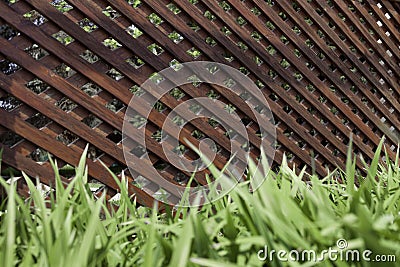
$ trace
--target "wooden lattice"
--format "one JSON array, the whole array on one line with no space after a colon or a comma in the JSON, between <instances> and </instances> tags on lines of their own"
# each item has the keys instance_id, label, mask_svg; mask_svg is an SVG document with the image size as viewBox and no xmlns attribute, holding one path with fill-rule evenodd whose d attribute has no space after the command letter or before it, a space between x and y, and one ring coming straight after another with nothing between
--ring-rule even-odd
<instances>
[{"instance_id":1,"label":"wooden lattice","mask_svg":"<svg viewBox=\"0 0 400 267\"><path fill-rule=\"evenodd\" d=\"M3 151L2 168L4 172L14 169L21 170L49 185L55 180L47 155L47 151L56 158L66 183L72 174L66 171L68 165L76 165L85 146L89 143L88 163L92 189L100 195L105 187L110 198L116 194L116 183L100 164L99 159L119 175L126 169L121 143L124 112L132 97L140 97L142 90L139 85L165 68L196 60L220 62L236 68L253 80L268 100L275 119L277 138L271 145L276 151L273 168L280 164L285 152L291 166L311 172L313 167L320 176L337 167L344 168L350 135L353 132L353 145L356 153L369 163L382 136L386 136L385 143L389 156L394 157L399 138L400 124L400 33L399 3L395 1L300 0L296 1L273 0L205 0L148 1L136 0L92 1L64 0L1 0L0 8L0 140ZM194 81L191 85L176 89L163 97L148 118L146 136L149 141L147 151L151 160L165 179L184 185L190 175L171 166L160 148L160 129L166 116L175 106L189 99L203 96L217 98L236 110L248 130L251 153L256 158L259 154L259 128L239 97L214 86ZM230 156L227 130L211 120L199 119L185 125L182 135L193 143L207 136L216 142L219 156L214 163L221 168ZM145 173L137 172L126 172L131 190L142 204L151 205L153 200L163 194L156 183L146 185L147 192L140 190ZM180 150L190 159L197 156L186 147ZM144 153L143 148L138 146L132 153L139 157ZM198 182L205 183L202 171L196 177ZM359 160L356 165L362 169L364 164ZM21 185L21 193L28 191ZM170 192L171 202L175 196Z\"/></svg>"}]
</instances>

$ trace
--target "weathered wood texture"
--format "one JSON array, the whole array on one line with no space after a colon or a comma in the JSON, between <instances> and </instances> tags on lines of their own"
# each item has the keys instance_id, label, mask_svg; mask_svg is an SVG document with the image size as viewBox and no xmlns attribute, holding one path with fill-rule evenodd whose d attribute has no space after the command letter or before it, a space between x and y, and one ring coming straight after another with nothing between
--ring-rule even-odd
<instances>
[{"instance_id":1,"label":"weathered wood texture","mask_svg":"<svg viewBox=\"0 0 400 267\"><path fill-rule=\"evenodd\" d=\"M76 165L85 146L89 143L88 165L92 182L100 185L97 194L107 187L109 197L117 193L115 182L101 165L100 160L118 174L127 169L121 146L123 117L131 96L140 97L136 88L154 73L179 62L202 60L220 62L238 69L254 81L267 98L274 115L277 129L277 142L270 144L277 150L273 168L280 164L285 152L291 165L311 172L313 164L318 175L326 175L326 170L344 166L350 133L353 133L355 152L369 163L382 136L386 136L385 144L390 156L394 157L399 138L400 124L400 33L399 4L394 1L363 0L359 1L312 1L212 0L140 1L136 0L92 1L30 0L8 1L1 0L0 5L0 140L3 150L3 170L11 167L41 178L43 183L51 185L54 178L46 154L51 152L61 168L66 165ZM150 114L146 132L149 157L166 179L177 182L187 179L188 175L169 165L156 136L170 110L186 100L202 96L212 96L236 107L247 128L253 156L258 156L259 137L257 125L241 100L227 91L208 84L183 86L178 93L165 95L161 100L165 108ZM229 157L230 143L225 130L219 125L212 125L205 119L198 119L186 124L180 136L196 144L200 138L209 137L217 143L220 151L215 162L221 168ZM138 176L146 177L145 170L134 173L127 172L131 193L136 194L141 204L150 205L159 192L156 184L146 186L152 190L144 192L137 187ZM205 183L204 172L196 176L198 182ZM194 152L186 151L186 157L195 158ZM63 178L67 184L70 175L66 173ZM363 163L359 160L358 167L363 168ZM135 157L140 155L138 148Z\"/></svg>"}]
</instances>

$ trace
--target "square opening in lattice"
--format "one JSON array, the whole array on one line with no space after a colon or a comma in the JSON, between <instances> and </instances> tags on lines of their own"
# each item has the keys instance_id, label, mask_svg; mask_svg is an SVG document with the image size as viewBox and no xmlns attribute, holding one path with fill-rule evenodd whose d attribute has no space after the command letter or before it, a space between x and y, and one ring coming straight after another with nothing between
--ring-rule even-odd
<instances>
[{"instance_id":1,"label":"square opening in lattice","mask_svg":"<svg viewBox=\"0 0 400 267\"><path fill-rule=\"evenodd\" d=\"M54 38L62 44L65 45L67 45L75 41L74 40L70 35L69 35L63 31L62 30L52 35L53 39Z\"/></svg>"},{"instance_id":2,"label":"square opening in lattice","mask_svg":"<svg viewBox=\"0 0 400 267\"><path fill-rule=\"evenodd\" d=\"M143 33L136 25L133 24L131 25L130 26L126 28L126 32L134 38L136 38L140 37Z\"/></svg>"},{"instance_id":3,"label":"square opening in lattice","mask_svg":"<svg viewBox=\"0 0 400 267\"><path fill-rule=\"evenodd\" d=\"M164 51L164 49L160 46L154 43L152 44L147 47L149 51L153 53L153 54L158 56L159 55L163 53Z\"/></svg>"},{"instance_id":4,"label":"square opening in lattice","mask_svg":"<svg viewBox=\"0 0 400 267\"><path fill-rule=\"evenodd\" d=\"M293 75L296 79L297 80L299 81L303 79L303 75L301 73L297 72L296 71Z\"/></svg>"},{"instance_id":5,"label":"square opening in lattice","mask_svg":"<svg viewBox=\"0 0 400 267\"><path fill-rule=\"evenodd\" d=\"M69 145L75 142L80 138L73 133L68 130L64 130L63 132L56 137L56 140L61 142L66 145Z\"/></svg>"},{"instance_id":6,"label":"square opening in lattice","mask_svg":"<svg viewBox=\"0 0 400 267\"><path fill-rule=\"evenodd\" d=\"M101 124L103 121L94 115L92 114L90 114L90 115L86 117L81 121L89 127L92 128L94 128Z\"/></svg>"},{"instance_id":7,"label":"square opening in lattice","mask_svg":"<svg viewBox=\"0 0 400 267\"><path fill-rule=\"evenodd\" d=\"M212 64L208 64L207 66L207 70L213 75L219 71L219 67L217 65L210 63Z\"/></svg>"},{"instance_id":8,"label":"square opening in lattice","mask_svg":"<svg viewBox=\"0 0 400 267\"><path fill-rule=\"evenodd\" d=\"M189 110L195 114L198 114L202 109L202 107L200 105L196 104L192 104L189 106Z\"/></svg>"},{"instance_id":9,"label":"square opening in lattice","mask_svg":"<svg viewBox=\"0 0 400 267\"><path fill-rule=\"evenodd\" d=\"M155 26L159 26L160 25L164 22L161 17L160 18L157 14L153 13L151 14L147 17L151 23L155 25Z\"/></svg>"},{"instance_id":10,"label":"square opening in lattice","mask_svg":"<svg viewBox=\"0 0 400 267\"><path fill-rule=\"evenodd\" d=\"M289 114L292 112L292 108L290 106L286 105L283 107L283 109L284 111Z\"/></svg>"},{"instance_id":11,"label":"square opening in lattice","mask_svg":"<svg viewBox=\"0 0 400 267\"><path fill-rule=\"evenodd\" d=\"M121 200L121 193L116 193L115 195L111 197L108 201L111 205L120 206ZM118 175L118 174L111 170L112 165L108 167L114 174Z\"/></svg>"},{"instance_id":12,"label":"square opening in lattice","mask_svg":"<svg viewBox=\"0 0 400 267\"><path fill-rule=\"evenodd\" d=\"M183 39L182 35L175 31L174 31L169 34L168 35L169 39L173 41L176 44L180 43L184 38Z\"/></svg>"},{"instance_id":13,"label":"square opening in lattice","mask_svg":"<svg viewBox=\"0 0 400 267\"><path fill-rule=\"evenodd\" d=\"M64 63L63 63L59 65L52 71L63 78L68 78L76 74L76 71L74 70L70 67Z\"/></svg>"},{"instance_id":14,"label":"square opening in lattice","mask_svg":"<svg viewBox=\"0 0 400 267\"><path fill-rule=\"evenodd\" d=\"M185 92L184 94L179 88L173 88L169 93L171 96L178 100L185 96Z\"/></svg>"},{"instance_id":15,"label":"square opening in lattice","mask_svg":"<svg viewBox=\"0 0 400 267\"><path fill-rule=\"evenodd\" d=\"M185 124L185 120L181 117L177 115L178 116L175 116L172 120L172 122L176 124L178 126L183 126Z\"/></svg>"},{"instance_id":16,"label":"square opening in lattice","mask_svg":"<svg viewBox=\"0 0 400 267\"><path fill-rule=\"evenodd\" d=\"M95 160L102 156L103 154L104 156L104 152L92 145L89 145L88 151L87 153L87 157L90 159Z\"/></svg>"},{"instance_id":17,"label":"square opening in lattice","mask_svg":"<svg viewBox=\"0 0 400 267\"><path fill-rule=\"evenodd\" d=\"M92 64L96 62L100 59L98 55L97 55L91 51L90 50L86 50L79 55L89 63Z\"/></svg>"},{"instance_id":18,"label":"square opening in lattice","mask_svg":"<svg viewBox=\"0 0 400 267\"><path fill-rule=\"evenodd\" d=\"M15 37L20 35L20 32L19 32L7 24L2 24L4 25L0 25L0 37L4 38L8 40L10 40Z\"/></svg>"},{"instance_id":19,"label":"square opening in lattice","mask_svg":"<svg viewBox=\"0 0 400 267\"><path fill-rule=\"evenodd\" d=\"M311 93L315 91L315 89L314 85L313 85L310 83L306 85L306 89L311 92Z\"/></svg>"},{"instance_id":20,"label":"square opening in lattice","mask_svg":"<svg viewBox=\"0 0 400 267\"><path fill-rule=\"evenodd\" d=\"M153 107L156 111L161 112L165 111L167 108L162 102L158 101L153 105Z\"/></svg>"},{"instance_id":21,"label":"square opening in lattice","mask_svg":"<svg viewBox=\"0 0 400 267\"><path fill-rule=\"evenodd\" d=\"M251 37L256 41L259 42L263 39L262 38L261 34L256 31L254 31L251 33Z\"/></svg>"},{"instance_id":22,"label":"square opening in lattice","mask_svg":"<svg viewBox=\"0 0 400 267\"><path fill-rule=\"evenodd\" d=\"M251 97L249 93L250 92L244 91L241 93L240 93L239 97L245 101L249 100Z\"/></svg>"},{"instance_id":23,"label":"square opening in lattice","mask_svg":"<svg viewBox=\"0 0 400 267\"><path fill-rule=\"evenodd\" d=\"M278 13L279 17L281 17L282 20L285 21L287 20L287 16L286 13L285 13L281 11L280 13L279 11L279 15Z\"/></svg>"},{"instance_id":24,"label":"square opening in lattice","mask_svg":"<svg viewBox=\"0 0 400 267\"><path fill-rule=\"evenodd\" d=\"M281 35L280 39L283 44L285 45L289 44L289 40L288 39L285 35Z\"/></svg>"},{"instance_id":25,"label":"square opening in lattice","mask_svg":"<svg viewBox=\"0 0 400 267\"><path fill-rule=\"evenodd\" d=\"M171 4L170 2L167 6L167 8L171 11L176 15L180 13L181 11L175 4L171 2Z\"/></svg>"},{"instance_id":26,"label":"square opening in lattice","mask_svg":"<svg viewBox=\"0 0 400 267\"><path fill-rule=\"evenodd\" d=\"M4 1L7 5L11 5L19 1L17 0L4 0Z\"/></svg>"},{"instance_id":27,"label":"square opening in lattice","mask_svg":"<svg viewBox=\"0 0 400 267\"><path fill-rule=\"evenodd\" d=\"M152 82L156 84L160 84L161 82L165 80L165 78L161 75L159 73L155 72L156 73L152 73L149 77L149 78Z\"/></svg>"},{"instance_id":28,"label":"square opening in lattice","mask_svg":"<svg viewBox=\"0 0 400 267\"><path fill-rule=\"evenodd\" d=\"M224 80L224 84L227 88L231 88L236 85L236 83L232 78L228 78Z\"/></svg>"},{"instance_id":29,"label":"square opening in lattice","mask_svg":"<svg viewBox=\"0 0 400 267\"><path fill-rule=\"evenodd\" d=\"M268 73L268 77L269 76L273 79L275 79L277 77L277 73L272 69L269 69Z\"/></svg>"},{"instance_id":30,"label":"square opening in lattice","mask_svg":"<svg viewBox=\"0 0 400 267\"><path fill-rule=\"evenodd\" d=\"M98 29L98 26L90 20L88 18L84 18L76 23L85 31L89 33L93 32L94 30Z\"/></svg>"},{"instance_id":31,"label":"square opening in lattice","mask_svg":"<svg viewBox=\"0 0 400 267\"><path fill-rule=\"evenodd\" d=\"M196 22L192 21L188 22L187 24L192 30L196 32L200 30L201 29Z\"/></svg>"},{"instance_id":32,"label":"square opening in lattice","mask_svg":"<svg viewBox=\"0 0 400 267\"><path fill-rule=\"evenodd\" d=\"M133 85L129 90L130 92L136 96L138 96L138 97L143 95L144 93L145 95L145 92L141 87L137 85Z\"/></svg>"},{"instance_id":33,"label":"square opening in lattice","mask_svg":"<svg viewBox=\"0 0 400 267\"><path fill-rule=\"evenodd\" d=\"M128 4L132 6L132 7L136 9L137 8L141 6L142 4L141 0L127 0Z\"/></svg>"},{"instance_id":34,"label":"square opening in lattice","mask_svg":"<svg viewBox=\"0 0 400 267\"><path fill-rule=\"evenodd\" d=\"M31 10L23 15L23 17L31 21L34 25L39 26L43 24L48 21L44 16L37 11L35 10Z\"/></svg>"},{"instance_id":35,"label":"square opening in lattice","mask_svg":"<svg viewBox=\"0 0 400 267\"><path fill-rule=\"evenodd\" d=\"M100 125L103 121L98 118L92 114L90 114L90 115L83 119L82 122L91 128L94 128Z\"/></svg>"},{"instance_id":36,"label":"square opening in lattice","mask_svg":"<svg viewBox=\"0 0 400 267\"><path fill-rule=\"evenodd\" d=\"M254 57L253 55L253 61L258 65L256 66L260 66L265 62L262 61L260 57L255 55Z\"/></svg>"},{"instance_id":37,"label":"square opening in lattice","mask_svg":"<svg viewBox=\"0 0 400 267\"><path fill-rule=\"evenodd\" d=\"M178 60L174 59L169 62L169 66L175 70L175 71L179 71L183 66Z\"/></svg>"},{"instance_id":38,"label":"square opening in lattice","mask_svg":"<svg viewBox=\"0 0 400 267\"><path fill-rule=\"evenodd\" d=\"M306 62L305 64L308 69L313 70L315 68L313 64L309 62ZM337 69L334 67L330 66L329 69L329 70L333 72Z\"/></svg>"},{"instance_id":39,"label":"square opening in lattice","mask_svg":"<svg viewBox=\"0 0 400 267\"><path fill-rule=\"evenodd\" d=\"M213 118L209 118L208 121L209 125L213 127L214 128L215 128L219 125L221 124L217 121L217 120Z\"/></svg>"},{"instance_id":40,"label":"square opening in lattice","mask_svg":"<svg viewBox=\"0 0 400 267\"><path fill-rule=\"evenodd\" d=\"M228 62L230 62L234 61L235 58L234 57L229 51L225 50L222 55L223 55L224 59Z\"/></svg>"},{"instance_id":41,"label":"square opening in lattice","mask_svg":"<svg viewBox=\"0 0 400 267\"><path fill-rule=\"evenodd\" d=\"M208 36L205 40L206 44L211 45L209 46L213 47L217 45L217 43L212 37Z\"/></svg>"},{"instance_id":42,"label":"square opening in lattice","mask_svg":"<svg viewBox=\"0 0 400 267\"><path fill-rule=\"evenodd\" d=\"M106 72L107 75L113 79L117 81L121 80L121 79L125 77L120 73L120 72L113 68L112 68Z\"/></svg>"},{"instance_id":43,"label":"square opening in lattice","mask_svg":"<svg viewBox=\"0 0 400 267\"><path fill-rule=\"evenodd\" d=\"M281 86L285 91L289 91L291 88L291 86L287 83L282 83ZM300 101L304 98L299 94L296 95L296 100L300 102L302 102Z\"/></svg>"},{"instance_id":44,"label":"square opening in lattice","mask_svg":"<svg viewBox=\"0 0 400 267\"><path fill-rule=\"evenodd\" d=\"M11 95L5 95L7 96L0 97L0 109L3 109L7 111L11 111L17 108L22 105L22 102L13 96Z\"/></svg>"},{"instance_id":45,"label":"square opening in lattice","mask_svg":"<svg viewBox=\"0 0 400 267\"><path fill-rule=\"evenodd\" d=\"M192 83L192 85L196 87L200 86L201 82L201 81L199 77L195 75L192 75L188 77L187 80L188 82Z\"/></svg>"},{"instance_id":46,"label":"square opening in lattice","mask_svg":"<svg viewBox=\"0 0 400 267\"><path fill-rule=\"evenodd\" d=\"M34 79L26 83L25 86L32 91L37 94L41 94L40 93L45 91L49 89L50 87L50 86L41 80L37 78L34 78Z\"/></svg>"},{"instance_id":47,"label":"square opening in lattice","mask_svg":"<svg viewBox=\"0 0 400 267\"><path fill-rule=\"evenodd\" d=\"M102 183L94 179L93 179L88 182L88 184L89 188L92 193L97 193L104 189L105 189L106 186Z\"/></svg>"},{"instance_id":48,"label":"square opening in lattice","mask_svg":"<svg viewBox=\"0 0 400 267\"><path fill-rule=\"evenodd\" d=\"M6 60L0 60L0 71L6 75L10 75L13 74L20 69L21 69L21 67L15 63L5 59Z\"/></svg>"},{"instance_id":49,"label":"square opening in lattice","mask_svg":"<svg viewBox=\"0 0 400 267\"><path fill-rule=\"evenodd\" d=\"M227 104L226 106L225 104L224 110L226 111L230 114L231 114L235 112L237 108L232 104Z\"/></svg>"},{"instance_id":50,"label":"square opening in lattice","mask_svg":"<svg viewBox=\"0 0 400 267\"><path fill-rule=\"evenodd\" d=\"M158 160L154 165L154 168L158 170L159 171L165 171L169 166L170 165L166 162L162 160Z\"/></svg>"},{"instance_id":51,"label":"square opening in lattice","mask_svg":"<svg viewBox=\"0 0 400 267\"><path fill-rule=\"evenodd\" d=\"M75 167L72 166L68 164L65 164L64 166L59 169L59 173L64 177L69 179L70 178L74 177L76 174Z\"/></svg>"},{"instance_id":52,"label":"square opening in lattice","mask_svg":"<svg viewBox=\"0 0 400 267\"><path fill-rule=\"evenodd\" d=\"M134 127L138 129L145 125L147 123L147 119L143 117L140 115L135 115L130 119L129 120L129 121L133 126Z\"/></svg>"},{"instance_id":53,"label":"square opening in lattice","mask_svg":"<svg viewBox=\"0 0 400 267\"><path fill-rule=\"evenodd\" d=\"M111 37L108 38L104 40L103 40L102 44L108 48L113 51L123 46L116 40Z\"/></svg>"},{"instance_id":54,"label":"square opening in lattice","mask_svg":"<svg viewBox=\"0 0 400 267\"><path fill-rule=\"evenodd\" d=\"M140 189L142 189L149 184L150 184L150 181L142 176L140 175L136 178L135 178L133 182L132 183L132 184Z\"/></svg>"},{"instance_id":55,"label":"square opening in lattice","mask_svg":"<svg viewBox=\"0 0 400 267\"><path fill-rule=\"evenodd\" d=\"M0 137L0 143L6 146L11 147L17 144L23 140L24 139L20 136L10 131L8 131L6 132L1 134Z\"/></svg>"},{"instance_id":56,"label":"square opening in lattice","mask_svg":"<svg viewBox=\"0 0 400 267\"><path fill-rule=\"evenodd\" d=\"M271 45L270 45L266 47L266 51L271 55L273 55L277 52L275 48L276 47L274 47Z\"/></svg>"},{"instance_id":57,"label":"square opening in lattice","mask_svg":"<svg viewBox=\"0 0 400 267\"><path fill-rule=\"evenodd\" d=\"M73 9L72 5L71 5L67 2L63 0L53 0L50 4L54 6L58 11L63 12L61 13L67 12Z\"/></svg>"},{"instance_id":58,"label":"square opening in lattice","mask_svg":"<svg viewBox=\"0 0 400 267\"><path fill-rule=\"evenodd\" d=\"M195 138L199 140L203 139L205 136L205 134L199 130L197 129L196 129L192 131L191 135Z\"/></svg>"},{"instance_id":59,"label":"square opening in lattice","mask_svg":"<svg viewBox=\"0 0 400 267\"><path fill-rule=\"evenodd\" d=\"M139 145L137 146L130 151L130 153L138 157L139 158L140 158L144 155L146 154L146 149Z\"/></svg>"},{"instance_id":60,"label":"square opening in lattice","mask_svg":"<svg viewBox=\"0 0 400 267\"><path fill-rule=\"evenodd\" d=\"M133 56L133 57L126 59L125 61L136 69L138 69L144 65L145 63L142 59L137 56Z\"/></svg>"},{"instance_id":61,"label":"square opening in lattice","mask_svg":"<svg viewBox=\"0 0 400 267\"><path fill-rule=\"evenodd\" d=\"M30 153L28 157L35 161L35 162L39 163L43 163L49 160L48 153L49 152L45 150L40 148L36 148L35 150Z\"/></svg>"},{"instance_id":62,"label":"square opening in lattice","mask_svg":"<svg viewBox=\"0 0 400 267\"><path fill-rule=\"evenodd\" d=\"M256 86L260 89L264 88L265 86L260 80L256 80L255 82Z\"/></svg>"},{"instance_id":63,"label":"square opening in lattice","mask_svg":"<svg viewBox=\"0 0 400 267\"><path fill-rule=\"evenodd\" d=\"M53 121L44 115L40 113L36 113L36 114L26 120L26 122L27 122L36 128L40 129L46 126Z\"/></svg>"},{"instance_id":64,"label":"square opening in lattice","mask_svg":"<svg viewBox=\"0 0 400 267\"><path fill-rule=\"evenodd\" d=\"M103 14L113 20L121 16L117 11L110 6L107 6L102 12Z\"/></svg>"},{"instance_id":65,"label":"square opening in lattice","mask_svg":"<svg viewBox=\"0 0 400 267\"><path fill-rule=\"evenodd\" d=\"M88 95L91 97L96 95L100 93L102 90L102 88L97 85L90 82L88 83L87 83L81 87L82 91L83 91Z\"/></svg>"},{"instance_id":66,"label":"square opening in lattice","mask_svg":"<svg viewBox=\"0 0 400 267\"><path fill-rule=\"evenodd\" d=\"M164 139L168 137L167 136L162 130L158 130L154 132L153 133L151 136L152 140L153 138L156 142L160 142L164 140L166 140Z\"/></svg>"},{"instance_id":67,"label":"square opening in lattice","mask_svg":"<svg viewBox=\"0 0 400 267\"><path fill-rule=\"evenodd\" d=\"M219 6L226 12L230 11L231 9L231 8L230 4L226 1L221 1L220 3L219 1Z\"/></svg>"},{"instance_id":68,"label":"square opening in lattice","mask_svg":"<svg viewBox=\"0 0 400 267\"><path fill-rule=\"evenodd\" d=\"M39 60L44 57L48 55L49 55L49 53L38 45L36 44L32 44L32 45L24 49L24 51L36 60Z\"/></svg>"},{"instance_id":69,"label":"square opening in lattice","mask_svg":"<svg viewBox=\"0 0 400 267\"><path fill-rule=\"evenodd\" d=\"M244 43L240 41L237 43L237 46L244 52L246 52L248 50L248 46Z\"/></svg>"},{"instance_id":70,"label":"square opening in lattice","mask_svg":"<svg viewBox=\"0 0 400 267\"><path fill-rule=\"evenodd\" d=\"M106 108L114 112L117 112L124 108L125 106L120 100L116 99L112 99L111 101L106 104Z\"/></svg>"},{"instance_id":71,"label":"square opening in lattice","mask_svg":"<svg viewBox=\"0 0 400 267\"><path fill-rule=\"evenodd\" d=\"M257 16L261 15L261 11L256 7L252 7L250 10L253 14Z\"/></svg>"},{"instance_id":72,"label":"square opening in lattice","mask_svg":"<svg viewBox=\"0 0 400 267\"><path fill-rule=\"evenodd\" d=\"M276 27L275 26L271 21L267 21L265 24L265 26L271 30L271 31L275 30Z\"/></svg>"},{"instance_id":73,"label":"square opening in lattice","mask_svg":"<svg viewBox=\"0 0 400 267\"><path fill-rule=\"evenodd\" d=\"M172 150L174 153L180 156L184 155L188 150L183 144L180 144Z\"/></svg>"},{"instance_id":74,"label":"square opening in lattice","mask_svg":"<svg viewBox=\"0 0 400 267\"><path fill-rule=\"evenodd\" d=\"M217 18L216 17L211 11L207 10L204 12L204 15L208 20L213 21Z\"/></svg>"},{"instance_id":75,"label":"square opening in lattice","mask_svg":"<svg viewBox=\"0 0 400 267\"><path fill-rule=\"evenodd\" d=\"M224 26L221 28L221 32L226 36L228 36L232 34L232 31L228 28L225 26Z\"/></svg>"},{"instance_id":76,"label":"square opening in lattice","mask_svg":"<svg viewBox=\"0 0 400 267\"><path fill-rule=\"evenodd\" d=\"M121 142L122 140L122 133L120 131L114 130L113 132L106 136L106 138L107 138L117 144Z\"/></svg>"},{"instance_id":77,"label":"square opening in lattice","mask_svg":"<svg viewBox=\"0 0 400 267\"><path fill-rule=\"evenodd\" d=\"M245 75L246 76L248 76L250 73L250 71L246 68L244 66L240 66L242 67L239 67L239 71Z\"/></svg>"},{"instance_id":78,"label":"square opening in lattice","mask_svg":"<svg viewBox=\"0 0 400 267\"><path fill-rule=\"evenodd\" d=\"M58 101L54 104L62 110L66 112L69 112L76 108L78 105L70 99L66 97L63 97Z\"/></svg>"},{"instance_id":79,"label":"square opening in lattice","mask_svg":"<svg viewBox=\"0 0 400 267\"><path fill-rule=\"evenodd\" d=\"M247 24L247 22L243 17L239 16L238 18L237 16L236 22L240 25L238 26L243 26Z\"/></svg>"},{"instance_id":80,"label":"square opening in lattice","mask_svg":"<svg viewBox=\"0 0 400 267\"><path fill-rule=\"evenodd\" d=\"M201 52L197 49L194 47L191 48L185 52L192 57L194 59L198 58L201 54Z\"/></svg>"},{"instance_id":81,"label":"square opening in lattice","mask_svg":"<svg viewBox=\"0 0 400 267\"><path fill-rule=\"evenodd\" d=\"M294 49L293 51L296 57L298 58L302 57L302 56L301 52L297 49Z\"/></svg>"},{"instance_id":82,"label":"square opening in lattice","mask_svg":"<svg viewBox=\"0 0 400 267\"><path fill-rule=\"evenodd\" d=\"M280 62L280 65L284 68L286 69L287 68L291 65L290 64L287 60L283 58Z\"/></svg>"}]
</instances>

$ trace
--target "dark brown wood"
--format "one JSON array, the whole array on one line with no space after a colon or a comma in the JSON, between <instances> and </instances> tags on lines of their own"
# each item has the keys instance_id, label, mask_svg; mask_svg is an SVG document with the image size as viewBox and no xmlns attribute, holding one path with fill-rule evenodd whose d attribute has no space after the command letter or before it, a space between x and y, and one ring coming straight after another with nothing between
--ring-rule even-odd
<instances>
[{"instance_id":1,"label":"dark brown wood","mask_svg":"<svg viewBox=\"0 0 400 267\"><path fill-rule=\"evenodd\" d=\"M260 1L211 0L197 1L178 0L144 1L135 8L130 1L119 0L66 1L71 10L60 12L48 1L21 0L9 5L0 1L0 24L15 29L19 34L10 30L0 36L0 98L19 105L0 108L0 132L4 163L50 185L54 183L54 174L49 162L36 162L32 154L39 148L50 153L62 164L76 165L86 145L90 143L91 157L88 162L90 176L105 185L114 195L117 184L100 163L121 168L116 174L124 171L130 184L129 189L143 205L152 206L156 191L162 186L171 194L169 200L173 203L178 196L176 177L192 175L170 164L159 143L151 136L162 127L172 109L188 100L208 96L211 91L218 94L220 103L235 105L237 113L247 124L251 158L256 159L260 153L259 126L250 106L237 93L212 84L184 85L179 88L184 95L178 100L168 93L159 99L165 106L163 112L150 112L145 134L150 164L130 173L125 160L119 134L122 129L124 114L132 96L129 89L144 82L154 73L167 68L173 59L181 63L199 60L220 62L242 71L246 70L248 77L258 84L262 83L260 90L268 101L276 122L276 143L269 139L269 149L276 149L273 167L281 164L285 153L288 157L289 165L299 171L304 167L308 173L315 172L322 176L337 167L344 169L350 134L353 134L353 146L358 156L357 165L361 170L364 166L360 156L368 163L372 160L375 150L383 136L387 137L385 143L389 156L394 160L396 147L400 141L400 25L399 6L398 2L369 0L359 1ZM207 119L196 119L184 125L177 140L183 144L188 141L197 146L201 143L194 135L194 130L201 131L221 148L214 162L221 169L230 157L231 145L237 148L242 145L243 135L231 141L225 134L227 129L209 124ZM165 163L168 168L158 171L166 180L160 181L151 176L150 166ZM141 175L151 181L146 192L131 184ZM66 46L52 36L61 30L75 40ZM134 111L145 117L147 99L138 97L138 105ZM85 18L97 26L92 32L86 32L78 23ZM92 97L81 89L89 83L102 89ZM120 48L111 50L101 43L107 38L112 38L120 44ZM74 70L63 77L54 72L62 63ZM46 22L23 16L33 10L45 16ZM140 137L132 127L132 133L129 137L132 148L137 147ZM143 65L135 68L125 60L134 56L142 60ZM96 62L88 62L81 56L89 50L98 57ZM125 30L132 24L142 33L134 38ZM195 173L196 182L206 184L205 174L209 171ZM147 47L154 43L164 50L156 56ZM120 15L110 19L103 11L107 8L112 9ZM195 59L186 52L193 47L202 54ZM119 101L121 109L113 111L107 107L113 101ZM108 75L110 70L118 71L123 78L115 79ZM196 159L196 154L190 150L184 154L187 159ZM175 32L183 38L175 43L170 34ZM99 121L97 125L88 126L87 121L96 117ZM233 75L234 82L243 87L243 83L238 75ZM5 65L9 60L22 68L15 72L14 65ZM218 106L209 106L207 110L215 115ZM23 184L19 189L22 194L29 194ZM237 164L245 164L247 159L240 157ZM139 161L138 157L132 154L130 160ZM157 97L153 90L145 93Z\"/></svg>"}]
</instances>

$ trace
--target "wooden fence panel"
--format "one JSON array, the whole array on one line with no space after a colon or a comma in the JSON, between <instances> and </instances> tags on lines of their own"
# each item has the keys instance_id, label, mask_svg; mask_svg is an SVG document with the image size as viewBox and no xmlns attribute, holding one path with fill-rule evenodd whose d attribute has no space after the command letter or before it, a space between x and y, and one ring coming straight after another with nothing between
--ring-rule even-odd
<instances>
[{"instance_id":1,"label":"wooden fence panel","mask_svg":"<svg viewBox=\"0 0 400 267\"><path fill-rule=\"evenodd\" d=\"M15 169L40 178L43 183L51 185L54 181L47 151L56 159L66 184L72 175L65 171L69 165L76 165L85 147L89 143L88 163L93 191L101 195L106 187L109 199L117 193L116 183L109 173L104 170L100 161L110 168L119 178L124 171L129 183L130 193L137 195L138 202L147 205L164 194L159 189L160 184L149 179L143 191L143 177L149 178L151 171L144 167L129 173L124 157L122 144L124 115L132 97L138 97L136 112L141 116L145 116L146 99L141 97L140 85L154 74L168 67L191 61L212 61L226 64L237 69L254 81L266 98L274 116L277 135L268 145L276 151L272 169L278 167L286 153L290 166L323 175L337 167L344 168L350 135L352 133L355 153L369 164L382 137L386 136L385 145L390 157L395 158L395 150L400 140L400 33L399 2L393 1L361 0L322 1L221 0L162 0L158 1L142 0L89 1L65 0L2 0L0 5L0 142L3 149L3 171ZM211 97L235 108L248 132L251 157L255 159L260 155L260 129L251 110L238 95L212 84L193 82L163 96L157 109L150 113L146 127L146 151L139 145L141 137L131 136L132 158L138 160L147 151L150 160L165 180L177 185L185 185L191 173L183 171L170 164L160 145L159 134L169 113L180 104L188 100L203 97ZM183 145L187 139L197 147L203 138L209 137L217 144L218 154L213 163L222 168L230 157L231 142L222 126L205 118L191 121L182 128L179 139ZM179 196L173 185L165 183L170 202L174 203ZM205 169L194 176L199 184L206 184ZM188 148L183 154L190 159L198 157ZM356 165L362 169L364 165L359 159ZM245 159L239 158L239 163L245 163ZM236 140L235 146L242 145Z\"/></svg>"}]
</instances>

